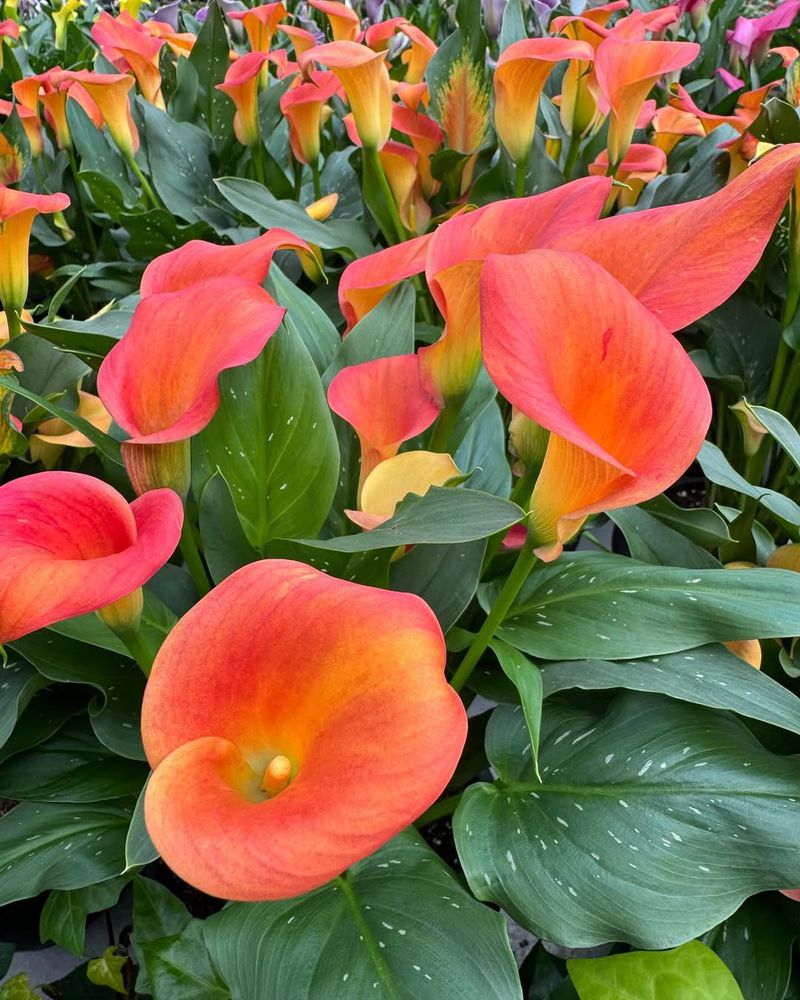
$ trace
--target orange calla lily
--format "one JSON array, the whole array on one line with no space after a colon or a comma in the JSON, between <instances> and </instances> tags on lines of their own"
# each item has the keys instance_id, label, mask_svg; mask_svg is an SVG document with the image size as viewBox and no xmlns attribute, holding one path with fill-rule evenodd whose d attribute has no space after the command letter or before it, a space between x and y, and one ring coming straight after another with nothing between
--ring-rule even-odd
<instances>
[{"instance_id":1,"label":"orange calla lily","mask_svg":"<svg viewBox=\"0 0 800 1000\"><path fill-rule=\"evenodd\" d=\"M427 66L437 51L437 44L418 27L406 21L402 28L402 32L408 39L411 45L401 55L401 61L406 65L405 83L411 85L418 84L422 82Z\"/></svg>"},{"instance_id":2,"label":"orange calla lily","mask_svg":"<svg viewBox=\"0 0 800 1000\"><path fill-rule=\"evenodd\" d=\"M275 2L261 5L244 11L231 11L226 15L232 20L237 20L242 23L247 34L252 51L269 52L274 35L282 19L287 16L287 10L282 2Z\"/></svg>"},{"instance_id":3,"label":"orange calla lily","mask_svg":"<svg viewBox=\"0 0 800 1000\"><path fill-rule=\"evenodd\" d=\"M183 517L182 504L176 494L168 490L153 491L129 504L117 491L99 479L78 473L55 471L24 476L0 486L0 643L8 642L56 622L126 600L165 564L178 544Z\"/></svg>"},{"instance_id":4,"label":"orange calla lily","mask_svg":"<svg viewBox=\"0 0 800 1000\"><path fill-rule=\"evenodd\" d=\"M346 510L345 514L353 522L368 531L388 520L394 515L397 505L409 494L423 496L434 486L442 486L462 474L451 457L446 453L423 451L409 451L394 456L379 463L366 478L360 497L359 511Z\"/></svg>"},{"instance_id":5,"label":"orange calla lily","mask_svg":"<svg viewBox=\"0 0 800 1000\"><path fill-rule=\"evenodd\" d=\"M299 59L302 54L317 46L317 40L313 34L305 29L292 25L287 25L281 24L278 29L290 38L295 51L295 55Z\"/></svg>"},{"instance_id":6,"label":"orange calla lily","mask_svg":"<svg viewBox=\"0 0 800 1000\"><path fill-rule=\"evenodd\" d=\"M393 128L407 136L418 156L417 165L423 195L428 198L437 193L442 183L433 177L431 169L431 158L440 149L443 139L443 133L439 125L430 117L402 105L395 105L393 109L392 122Z\"/></svg>"},{"instance_id":7,"label":"orange calla lily","mask_svg":"<svg viewBox=\"0 0 800 1000\"><path fill-rule=\"evenodd\" d=\"M613 275L671 331L679 331L721 304L740 286L758 262L792 190L800 164L800 143L774 148L716 194L695 201L614 216L562 235L553 244L553 248L575 251L591 257Z\"/></svg>"},{"instance_id":8,"label":"orange calla lily","mask_svg":"<svg viewBox=\"0 0 800 1000\"><path fill-rule=\"evenodd\" d=\"M631 141L639 112L650 90L663 75L682 69L697 57L701 47L695 42L644 41L621 39L612 33L602 41L595 55L594 70L600 97L601 110L610 114L608 149L611 162L616 166L622 159Z\"/></svg>"},{"instance_id":9,"label":"orange calla lily","mask_svg":"<svg viewBox=\"0 0 800 1000\"><path fill-rule=\"evenodd\" d=\"M120 72L133 72L144 99L161 107L165 106L161 91L162 80L159 65L159 57L164 41L148 32L146 28L128 14L124 12L115 19L106 11L102 11L91 29L91 33L103 56Z\"/></svg>"},{"instance_id":10,"label":"orange calla lily","mask_svg":"<svg viewBox=\"0 0 800 1000\"><path fill-rule=\"evenodd\" d=\"M396 454L401 444L426 430L438 416L439 408L421 384L418 355L410 354L378 359L345 368L334 377L328 389L328 401L332 410L354 427L361 445L361 462L359 494L368 475L381 462Z\"/></svg>"},{"instance_id":11,"label":"orange calla lily","mask_svg":"<svg viewBox=\"0 0 800 1000\"><path fill-rule=\"evenodd\" d=\"M224 82L215 86L232 100L236 107L234 119L234 131L237 138L243 146L257 146L261 140L260 126L258 114L258 98L262 69L269 58L267 52L256 51L247 54L236 60L227 71Z\"/></svg>"},{"instance_id":12,"label":"orange calla lily","mask_svg":"<svg viewBox=\"0 0 800 1000\"><path fill-rule=\"evenodd\" d=\"M305 71L312 60L328 66L336 75L344 89L353 115L355 126L363 146L372 149L380 149L388 139L391 130L392 100L390 80L384 54L352 41L338 41L319 46L299 56L300 65Z\"/></svg>"},{"instance_id":13,"label":"orange calla lily","mask_svg":"<svg viewBox=\"0 0 800 1000\"><path fill-rule=\"evenodd\" d=\"M331 99L340 87L338 80L333 73L313 72L308 83L299 83L285 92L280 98L280 107L289 124L290 145L295 158L302 163L316 165L319 159L320 147L320 135L326 102Z\"/></svg>"},{"instance_id":14,"label":"orange calla lily","mask_svg":"<svg viewBox=\"0 0 800 1000\"><path fill-rule=\"evenodd\" d=\"M129 93L135 82L133 77L126 74L101 74L88 71L70 71L71 78L81 84L95 103L101 114L114 142L127 157L132 157L139 145L139 136L131 114L129 99Z\"/></svg>"},{"instance_id":15,"label":"orange calla lily","mask_svg":"<svg viewBox=\"0 0 800 1000\"><path fill-rule=\"evenodd\" d=\"M308 0L309 5L324 14L328 21L335 42L344 41L354 42L360 34L360 21L357 14L340 0Z\"/></svg>"},{"instance_id":16,"label":"orange calla lily","mask_svg":"<svg viewBox=\"0 0 800 1000\"><path fill-rule=\"evenodd\" d=\"M607 212L611 209L616 201L622 209L635 205L645 185L667 171L667 155L660 147L643 144L631 144L614 174L615 180L627 186L624 188L614 187L607 202ZM591 175L608 175L610 167L608 152L604 149L589 166L588 171Z\"/></svg>"},{"instance_id":17,"label":"orange calla lily","mask_svg":"<svg viewBox=\"0 0 800 1000\"><path fill-rule=\"evenodd\" d=\"M513 405L550 432L546 455L532 495L529 525L538 556L548 561L557 557L588 515L645 501L662 492L678 478L695 458L711 420L711 400L704 381L681 346L633 296L601 267L579 254L537 250L513 257L494 255L487 260L481 280L482 343L486 366L495 384Z\"/></svg>"},{"instance_id":18,"label":"orange calla lily","mask_svg":"<svg viewBox=\"0 0 800 1000\"><path fill-rule=\"evenodd\" d=\"M466 711L444 677L445 647L440 627L429 608L416 596L371 588L333 578L307 565L270 559L239 569L189 611L171 632L157 656L143 700L142 731L147 758L154 770L146 791L145 818L149 834L164 860L179 876L206 893L230 899L251 901L293 897L324 884L403 829L437 798L452 775L466 738ZM186 700L187 685L203 692L203 697Z\"/></svg>"},{"instance_id":19,"label":"orange calla lily","mask_svg":"<svg viewBox=\"0 0 800 1000\"><path fill-rule=\"evenodd\" d=\"M139 291L143 297L156 293L173 292L210 279L231 276L261 285L269 271L274 253L278 250L290 249L313 258L313 252L307 243L286 230L274 228L254 239L238 244L223 246L200 240L193 240L174 250L155 258L144 270Z\"/></svg>"},{"instance_id":20,"label":"orange calla lily","mask_svg":"<svg viewBox=\"0 0 800 1000\"><path fill-rule=\"evenodd\" d=\"M0 99L0 114L7 118L16 110L26 135L30 148L31 157L35 159L43 154L44 145L41 124L38 114L20 103L15 104L10 101Z\"/></svg>"},{"instance_id":21,"label":"orange calla lily","mask_svg":"<svg viewBox=\"0 0 800 1000\"><path fill-rule=\"evenodd\" d=\"M62 211L68 207L70 200L66 194L39 195L0 186L0 298L4 311L19 314L27 297L29 279L28 254L31 229L35 218L41 214L48 214Z\"/></svg>"},{"instance_id":22,"label":"orange calla lily","mask_svg":"<svg viewBox=\"0 0 800 1000\"><path fill-rule=\"evenodd\" d=\"M65 421L59 418L50 418L41 423L30 437L30 451L33 461L40 461L48 468L52 468L65 447L78 448L94 448L93 442L80 432L75 430ZM96 428L105 433L109 431L112 419L99 397L79 389L78 398L77 415L86 420Z\"/></svg>"},{"instance_id":23,"label":"orange calla lily","mask_svg":"<svg viewBox=\"0 0 800 1000\"><path fill-rule=\"evenodd\" d=\"M706 134L702 123L695 114L669 106L665 106L657 110L652 119L653 132L652 141L653 145L661 149L668 155L683 136L697 136L701 137Z\"/></svg>"},{"instance_id":24,"label":"orange calla lily","mask_svg":"<svg viewBox=\"0 0 800 1000\"><path fill-rule=\"evenodd\" d=\"M521 40L505 47L498 60L494 78L495 103L494 112L495 129L514 163L524 162L527 158L533 141L540 96L548 77L559 61L578 60L589 63L595 55L591 44L566 38L548 37Z\"/></svg>"}]
</instances>

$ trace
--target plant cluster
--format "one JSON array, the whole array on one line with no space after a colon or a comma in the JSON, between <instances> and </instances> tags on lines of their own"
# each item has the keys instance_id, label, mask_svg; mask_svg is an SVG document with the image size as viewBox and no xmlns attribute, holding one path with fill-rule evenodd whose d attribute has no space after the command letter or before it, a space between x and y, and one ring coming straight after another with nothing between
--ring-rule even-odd
<instances>
[{"instance_id":1,"label":"plant cluster","mask_svg":"<svg viewBox=\"0 0 800 1000\"><path fill-rule=\"evenodd\" d=\"M421 0L169 3L5 0L0 30L0 914L0 1000L139 997L161 1000L419 1000L743 1000L800 998L791 956L800 927L800 356L800 0L752 13L736 0L586 4L581 0ZM38 935L81 958L67 979L40 986L14 958L17 929L34 921ZM87 924L105 912L111 937L100 955L87 946ZM530 938L515 956L508 931Z\"/></svg>"}]
</instances>

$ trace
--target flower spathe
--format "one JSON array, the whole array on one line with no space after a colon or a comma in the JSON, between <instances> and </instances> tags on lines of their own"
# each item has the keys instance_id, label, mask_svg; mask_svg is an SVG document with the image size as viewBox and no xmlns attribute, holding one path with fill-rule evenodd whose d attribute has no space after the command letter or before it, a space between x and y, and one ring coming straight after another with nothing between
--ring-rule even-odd
<instances>
[{"instance_id":1,"label":"flower spathe","mask_svg":"<svg viewBox=\"0 0 800 1000\"><path fill-rule=\"evenodd\" d=\"M266 560L239 569L189 611L168 636L157 657L145 692L142 720L143 743L153 771L145 796L145 819L150 836L166 863L183 879L210 895L245 901L287 898L315 889L373 851L420 815L439 796L452 774L466 739L466 711L444 677L445 648L441 629L429 608L416 596L380 590L336 579L308 566L284 560ZM187 686L203 696L186 700Z\"/></svg>"},{"instance_id":2,"label":"flower spathe","mask_svg":"<svg viewBox=\"0 0 800 1000\"><path fill-rule=\"evenodd\" d=\"M481 276L482 341L485 364L495 384L513 405L550 432L547 450L531 499L530 529L540 557L548 561L559 556L562 546L590 514L639 503L659 494L679 477L695 458L711 421L711 401L703 379L676 339L610 274L581 254L538 250L520 256L490 256Z\"/></svg>"},{"instance_id":3,"label":"flower spathe","mask_svg":"<svg viewBox=\"0 0 800 1000\"><path fill-rule=\"evenodd\" d=\"M60 193L48 195L39 195L0 186L0 302L5 312L20 312L27 297L29 276L28 267L28 254L31 229L35 218L41 214L49 214L62 211L70 205L68 194Z\"/></svg>"},{"instance_id":4,"label":"flower spathe","mask_svg":"<svg viewBox=\"0 0 800 1000\"><path fill-rule=\"evenodd\" d=\"M443 486L461 474L452 457L447 453L422 451L408 451L396 455L378 464L365 480L360 498L359 511L345 510L346 515L352 522L369 531L388 520L394 515L397 505L409 494L423 496L434 486Z\"/></svg>"},{"instance_id":5,"label":"flower spathe","mask_svg":"<svg viewBox=\"0 0 800 1000\"><path fill-rule=\"evenodd\" d=\"M71 472L53 471L21 477L0 486L0 643L7 642L64 619L104 608L135 592L166 563L179 542L183 513L179 497L169 489L150 492L129 504L113 487L91 476Z\"/></svg>"},{"instance_id":6,"label":"flower spathe","mask_svg":"<svg viewBox=\"0 0 800 1000\"><path fill-rule=\"evenodd\" d=\"M216 88L224 93L232 100L236 107L234 118L234 130L236 137L243 146L256 146L261 140L258 112L258 98L262 69L269 58L267 52L255 51L240 57L228 69L223 83L217 84Z\"/></svg>"},{"instance_id":7,"label":"flower spathe","mask_svg":"<svg viewBox=\"0 0 800 1000\"><path fill-rule=\"evenodd\" d=\"M243 25L248 37L252 51L269 52L274 35L281 21L287 14L287 9L281 1L257 6L245 11L232 11L227 14L229 19L240 21Z\"/></svg>"},{"instance_id":8,"label":"flower spathe","mask_svg":"<svg viewBox=\"0 0 800 1000\"><path fill-rule=\"evenodd\" d=\"M135 83L134 77L126 74L103 74L82 70L69 72L72 78L83 86L98 108L113 140L126 157L132 157L139 146L139 136L131 114L129 94Z\"/></svg>"}]
</instances>

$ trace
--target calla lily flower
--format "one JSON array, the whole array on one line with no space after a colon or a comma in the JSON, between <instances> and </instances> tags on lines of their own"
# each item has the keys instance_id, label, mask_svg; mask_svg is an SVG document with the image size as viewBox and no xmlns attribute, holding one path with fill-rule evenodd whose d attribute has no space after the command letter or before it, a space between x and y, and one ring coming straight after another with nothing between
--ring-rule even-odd
<instances>
[{"instance_id":1,"label":"calla lily flower","mask_svg":"<svg viewBox=\"0 0 800 1000\"><path fill-rule=\"evenodd\" d=\"M234 119L234 130L236 137L243 146L254 146L260 144L261 136L258 109L258 94L260 89L261 73L269 57L267 53L259 51L247 54L236 60L227 71L224 82L215 86L232 100L236 107Z\"/></svg>"},{"instance_id":2,"label":"calla lily flower","mask_svg":"<svg viewBox=\"0 0 800 1000\"><path fill-rule=\"evenodd\" d=\"M5 47L5 43L4 39L8 38L14 41L19 40L20 29L19 24L15 21L11 19L0 20L0 68L2 68Z\"/></svg>"},{"instance_id":3,"label":"calla lily flower","mask_svg":"<svg viewBox=\"0 0 800 1000\"><path fill-rule=\"evenodd\" d=\"M498 60L494 78L495 103L494 112L495 128L511 159L517 164L526 161L533 141L540 96L548 77L559 61L570 60L592 61L595 52L590 44L565 38L548 37L521 40L506 47Z\"/></svg>"},{"instance_id":4,"label":"calla lily flower","mask_svg":"<svg viewBox=\"0 0 800 1000\"><path fill-rule=\"evenodd\" d=\"M536 250L524 255L489 257L481 279L482 340L485 363L494 383L513 405L550 432L546 455L531 498L530 529L539 557L551 562L590 514L644 502L660 493L678 478L695 458L711 420L711 400L703 379L676 339L612 276L581 254Z\"/></svg>"},{"instance_id":5,"label":"calla lily flower","mask_svg":"<svg viewBox=\"0 0 800 1000\"><path fill-rule=\"evenodd\" d=\"M398 454L378 464L370 473L364 482L358 511L345 510L347 517L354 523L368 531L392 518L398 504L409 494L423 496L434 486L443 486L462 474L449 454L425 451L411 451Z\"/></svg>"},{"instance_id":6,"label":"calla lily flower","mask_svg":"<svg viewBox=\"0 0 800 1000\"><path fill-rule=\"evenodd\" d=\"M645 185L667 170L667 158L665 152L660 147L643 144L632 144L614 173L614 179L627 187L623 189L618 187L613 187L606 206L608 212L616 202L621 209L635 205ZM603 176L608 174L610 168L608 152L604 149L588 167L589 174Z\"/></svg>"},{"instance_id":7,"label":"calla lily flower","mask_svg":"<svg viewBox=\"0 0 800 1000\"><path fill-rule=\"evenodd\" d=\"M653 117L652 122L654 133L652 139L653 145L661 149L668 155L683 136L696 136L701 137L706 134L702 123L695 114L668 105L658 109Z\"/></svg>"},{"instance_id":8,"label":"calla lily flower","mask_svg":"<svg viewBox=\"0 0 800 1000\"><path fill-rule=\"evenodd\" d=\"M0 99L0 114L7 118L16 110L26 135L30 148L31 157L34 159L42 155L44 144L41 123L37 113L18 102L14 103Z\"/></svg>"},{"instance_id":9,"label":"calla lily flower","mask_svg":"<svg viewBox=\"0 0 800 1000\"><path fill-rule=\"evenodd\" d=\"M102 74L83 71L71 71L72 78L83 86L97 106L113 140L126 157L132 158L139 146L139 136L131 114L129 93L135 82L134 78L126 74Z\"/></svg>"},{"instance_id":10,"label":"calla lily flower","mask_svg":"<svg viewBox=\"0 0 800 1000\"><path fill-rule=\"evenodd\" d=\"M769 240L791 192L800 166L800 143L772 149L719 192L691 202L623 214L575 229L553 241L553 248L580 252L598 262L631 292L669 331L679 331L726 301L753 270Z\"/></svg>"},{"instance_id":11,"label":"calla lily flower","mask_svg":"<svg viewBox=\"0 0 800 1000\"><path fill-rule=\"evenodd\" d=\"M33 460L42 462L46 468L52 468L65 448L94 448L93 442L80 432L75 430L65 421L59 418L49 418L40 424L30 438L30 453ZM77 415L86 420L101 432L108 433L112 419L99 397L79 389L78 398Z\"/></svg>"},{"instance_id":12,"label":"calla lily flower","mask_svg":"<svg viewBox=\"0 0 800 1000\"><path fill-rule=\"evenodd\" d=\"M287 10L282 2L275 2L261 5L244 11L232 11L227 16L232 20L240 21L243 25L248 37L252 51L269 52L274 35L282 19L287 16Z\"/></svg>"},{"instance_id":13,"label":"calla lily flower","mask_svg":"<svg viewBox=\"0 0 800 1000\"><path fill-rule=\"evenodd\" d=\"M206 893L229 899L251 901L294 897L324 884L402 830L436 799L450 779L466 739L466 717L463 705L444 677L445 647L441 629L429 608L416 596L375 589L336 579L308 566L284 560L269 560L247 565L230 576L186 614L161 646L146 688L142 719L143 743L153 771L145 796L145 819L150 836L166 863L182 878ZM204 696L186 700L187 684Z\"/></svg>"},{"instance_id":14,"label":"calla lily flower","mask_svg":"<svg viewBox=\"0 0 800 1000\"><path fill-rule=\"evenodd\" d=\"M357 14L344 3L339 0L308 0L309 5L324 14L330 26L334 42L344 41L349 42L355 42L360 33L360 21Z\"/></svg>"},{"instance_id":15,"label":"calla lily flower","mask_svg":"<svg viewBox=\"0 0 800 1000\"><path fill-rule=\"evenodd\" d=\"M408 39L411 45L401 55L401 61L406 65L405 83L409 85L422 83L427 66L437 51L437 44L418 27L408 22L402 28L403 33Z\"/></svg>"},{"instance_id":16,"label":"calla lily flower","mask_svg":"<svg viewBox=\"0 0 800 1000\"><path fill-rule=\"evenodd\" d=\"M764 59L770 46L773 34L777 31L791 26L800 11L800 0L785 0L762 17L749 19L743 16L738 17L732 30L727 33L727 38L730 48L734 70L742 62L746 64L753 63L757 65Z\"/></svg>"},{"instance_id":17,"label":"calla lily flower","mask_svg":"<svg viewBox=\"0 0 800 1000\"><path fill-rule=\"evenodd\" d=\"M640 109L652 87L664 74L676 72L691 63L698 55L701 47L695 42L678 42L621 40L612 33L602 41L595 54L594 71L600 95L600 110L610 114L608 149L611 162L616 166L622 159L631 141Z\"/></svg>"},{"instance_id":18,"label":"calla lily flower","mask_svg":"<svg viewBox=\"0 0 800 1000\"><path fill-rule=\"evenodd\" d=\"M130 504L104 481L78 473L55 471L24 476L0 486L0 643L8 642L59 621L125 601L165 564L178 544L183 516L181 501L171 490L154 490Z\"/></svg>"},{"instance_id":19,"label":"calla lily flower","mask_svg":"<svg viewBox=\"0 0 800 1000\"><path fill-rule=\"evenodd\" d=\"M184 495L188 487L188 439L208 425L219 404L218 378L221 371L254 360L277 329L285 313L260 286L241 277L211 278L177 291L147 294L137 306L128 332L103 361L97 376L98 393L117 423L131 436L122 446L122 454L133 486L139 494L158 485L169 485ZM231 319L231 302L235 302L235 323Z\"/></svg>"},{"instance_id":20,"label":"calla lily flower","mask_svg":"<svg viewBox=\"0 0 800 1000\"><path fill-rule=\"evenodd\" d=\"M302 28L295 25L287 25L281 24L279 30L290 38L295 51L295 55L299 59L302 54L317 46L318 42L315 36L310 32Z\"/></svg>"},{"instance_id":21,"label":"calla lily flower","mask_svg":"<svg viewBox=\"0 0 800 1000\"><path fill-rule=\"evenodd\" d=\"M254 239L238 244L223 246L200 240L193 240L174 250L155 258L144 270L139 291L143 297L158 293L175 292L210 279L234 276L239 279L245 279L258 285L262 284L268 274L274 253L282 249L292 249L303 255L313 256L312 250L306 242L285 230L274 228Z\"/></svg>"},{"instance_id":22,"label":"calla lily flower","mask_svg":"<svg viewBox=\"0 0 800 1000\"><path fill-rule=\"evenodd\" d=\"M391 128L392 100L390 80L384 54L352 41L339 41L319 46L299 56L300 65L305 73L311 60L328 66L336 75L344 89L352 112L357 132L364 147L378 149L388 140ZM330 6L343 6L337 3Z\"/></svg>"},{"instance_id":23,"label":"calla lily flower","mask_svg":"<svg viewBox=\"0 0 800 1000\"><path fill-rule=\"evenodd\" d=\"M381 358L345 368L334 377L328 389L328 402L331 409L355 429L361 445L361 465L359 485L359 497L366 478L377 465L396 454L401 444L426 430L439 415L439 407L421 385L418 355L408 354L386 358Z\"/></svg>"},{"instance_id":24,"label":"calla lily flower","mask_svg":"<svg viewBox=\"0 0 800 1000\"><path fill-rule=\"evenodd\" d=\"M62 211L68 207L70 200L66 194L39 195L0 186L0 298L4 311L19 314L27 298L29 278L28 263L28 253L31 229L35 218L41 214L48 214Z\"/></svg>"},{"instance_id":25,"label":"calla lily flower","mask_svg":"<svg viewBox=\"0 0 800 1000\"><path fill-rule=\"evenodd\" d=\"M147 31L146 27L124 12L116 19L104 10L92 27L91 33L103 56L120 72L133 72L143 97L149 102L163 108L164 101L161 95L162 80L159 65L159 55L164 42Z\"/></svg>"},{"instance_id":26,"label":"calla lily flower","mask_svg":"<svg viewBox=\"0 0 800 1000\"><path fill-rule=\"evenodd\" d=\"M402 105L393 106L392 127L408 137L418 157L417 166L423 194L427 199L437 193L441 186L441 182L434 178L431 171L431 158L440 149L443 139L443 133L439 125L430 117Z\"/></svg>"},{"instance_id":27,"label":"calla lily flower","mask_svg":"<svg viewBox=\"0 0 800 1000\"><path fill-rule=\"evenodd\" d=\"M281 96L280 107L289 124L290 144L295 158L301 163L317 165L320 152L320 135L326 102L330 100L341 86L333 73L316 72L311 74L311 80L292 87Z\"/></svg>"}]
</instances>

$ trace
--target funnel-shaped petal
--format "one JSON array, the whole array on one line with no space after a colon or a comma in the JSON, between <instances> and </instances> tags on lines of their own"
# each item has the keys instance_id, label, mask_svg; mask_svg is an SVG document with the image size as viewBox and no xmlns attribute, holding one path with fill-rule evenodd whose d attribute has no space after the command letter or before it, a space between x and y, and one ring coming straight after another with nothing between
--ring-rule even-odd
<instances>
[{"instance_id":1,"label":"funnel-shaped petal","mask_svg":"<svg viewBox=\"0 0 800 1000\"><path fill-rule=\"evenodd\" d=\"M704 381L678 342L607 272L583 256L545 250L514 257L492 256L485 265L481 284L483 356L493 381L512 404L551 433L545 458L532 496L530 524L542 558L554 559L588 514L644 502L670 486L694 460L710 423L711 403Z\"/></svg>"},{"instance_id":2,"label":"funnel-shaped petal","mask_svg":"<svg viewBox=\"0 0 800 1000\"><path fill-rule=\"evenodd\" d=\"M439 408L421 384L418 355L408 354L377 359L343 369L332 380L328 390L328 401L332 410L355 429L361 444L361 485L377 464L395 454L401 444L426 430L438 416Z\"/></svg>"},{"instance_id":3,"label":"funnel-shaped petal","mask_svg":"<svg viewBox=\"0 0 800 1000\"><path fill-rule=\"evenodd\" d=\"M49 195L39 195L0 186L0 301L4 310L21 311L27 296L29 275L28 266L28 254L31 228L37 215L62 211L71 203L68 195L61 193Z\"/></svg>"},{"instance_id":4,"label":"funnel-shaped petal","mask_svg":"<svg viewBox=\"0 0 800 1000\"><path fill-rule=\"evenodd\" d=\"M154 772L147 789L144 812L149 833L167 864L181 877L203 891L224 898L250 901L291 897L315 889L373 851L416 818L443 791L457 763L467 733L464 708L444 677L445 647L440 628L429 608L418 597L375 589L336 579L303 564L269 559L244 567L229 577L180 620L159 651L144 697L142 728L145 749ZM203 693L187 700L189 689Z\"/></svg>"},{"instance_id":5,"label":"funnel-shaped petal","mask_svg":"<svg viewBox=\"0 0 800 1000\"><path fill-rule=\"evenodd\" d=\"M83 474L57 471L24 476L0 486L0 644L67 618L97 610L135 591L166 563L179 542L183 514L181 500L170 490L153 491L129 504L117 491L103 481Z\"/></svg>"},{"instance_id":6,"label":"funnel-shaped petal","mask_svg":"<svg viewBox=\"0 0 800 1000\"><path fill-rule=\"evenodd\" d=\"M611 161L615 165L620 162L631 141L641 107L655 83L664 75L681 69L693 61L700 51L699 44L690 42L632 41L618 38L612 33L602 41L595 54L594 71L601 98L601 109L610 113L608 148Z\"/></svg>"},{"instance_id":7,"label":"funnel-shaped petal","mask_svg":"<svg viewBox=\"0 0 800 1000\"><path fill-rule=\"evenodd\" d=\"M135 82L133 77L126 74L101 74L83 70L70 72L72 79L81 84L95 103L101 114L114 142L127 156L132 156L139 146L139 136L131 114L129 99L129 93Z\"/></svg>"},{"instance_id":8,"label":"funnel-shaped petal","mask_svg":"<svg viewBox=\"0 0 800 1000\"><path fill-rule=\"evenodd\" d=\"M791 144L772 150L720 191L708 197L691 202L620 215L575 230L553 243L554 248L576 251L591 257L611 273L672 332L683 328L722 304L742 283L757 264L791 192L800 163L800 144Z\"/></svg>"},{"instance_id":9,"label":"funnel-shaped petal","mask_svg":"<svg viewBox=\"0 0 800 1000\"><path fill-rule=\"evenodd\" d=\"M179 291L148 295L137 305L129 331L107 356L98 372L98 392L108 410L133 439L132 443L161 444L185 440L200 431L211 420L219 404L218 376L222 370L244 364L256 358L281 322L284 312L260 286L240 278L212 278Z\"/></svg>"},{"instance_id":10,"label":"funnel-shaped petal","mask_svg":"<svg viewBox=\"0 0 800 1000\"><path fill-rule=\"evenodd\" d=\"M246 146L254 146L260 142L260 129L258 113L258 97L262 69L269 57L267 52L255 51L242 56L233 63L226 73L224 82L215 86L232 100L236 107L234 118L234 131L239 142Z\"/></svg>"},{"instance_id":11,"label":"funnel-shaped petal","mask_svg":"<svg viewBox=\"0 0 800 1000\"><path fill-rule=\"evenodd\" d=\"M345 511L351 521L369 531L392 517L398 504L409 494L423 496L434 486L443 486L461 474L452 457L446 453L423 451L409 451L394 456L378 464L365 480L361 494L359 511Z\"/></svg>"},{"instance_id":12,"label":"funnel-shaped petal","mask_svg":"<svg viewBox=\"0 0 800 1000\"><path fill-rule=\"evenodd\" d=\"M300 56L300 64L304 69L311 60L327 65L337 76L344 89L353 114L356 129L363 145L369 148L381 148L390 136L392 108L391 84L384 53L374 51L353 41L337 41L314 48ZM343 6L338 3L329 6Z\"/></svg>"},{"instance_id":13,"label":"funnel-shaped petal","mask_svg":"<svg viewBox=\"0 0 800 1000\"><path fill-rule=\"evenodd\" d=\"M310 256L312 252L307 243L287 231L275 228L252 240L239 244L223 246L200 240L192 240L181 247L158 257L147 266L142 277L140 292L143 297L156 293L173 292L210 279L230 276L261 284L268 274L274 252L283 249L292 249Z\"/></svg>"},{"instance_id":14,"label":"funnel-shaped petal","mask_svg":"<svg viewBox=\"0 0 800 1000\"><path fill-rule=\"evenodd\" d=\"M549 75L557 63L564 60L579 60L590 62L595 55L590 43L557 37L522 39L504 49L498 60L494 78L495 101L494 118L497 133L512 159L517 163L525 160L532 145L540 96Z\"/></svg>"},{"instance_id":15,"label":"funnel-shaped petal","mask_svg":"<svg viewBox=\"0 0 800 1000\"><path fill-rule=\"evenodd\" d=\"M287 14L286 8L282 2L275 2L261 5L244 11L230 11L227 16L232 20L238 20L242 22L248 37L252 51L269 52L272 40L280 22Z\"/></svg>"},{"instance_id":16,"label":"funnel-shaped petal","mask_svg":"<svg viewBox=\"0 0 800 1000\"><path fill-rule=\"evenodd\" d=\"M293 153L296 159L303 163L316 165L319 157L323 108L328 100L333 97L340 85L334 73L312 73L312 79L306 83L300 83L286 91L280 98L280 107L289 124L290 142Z\"/></svg>"},{"instance_id":17,"label":"funnel-shaped petal","mask_svg":"<svg viewBox=\"0 0 800 1000\"><path fill-rule=\"evenodd\" d=\"M334 41L355 41L360 32L360 21L357 14L341 0L308 0L310 5L325 15L329 23Z\"/></svg>"}]
</instances>

